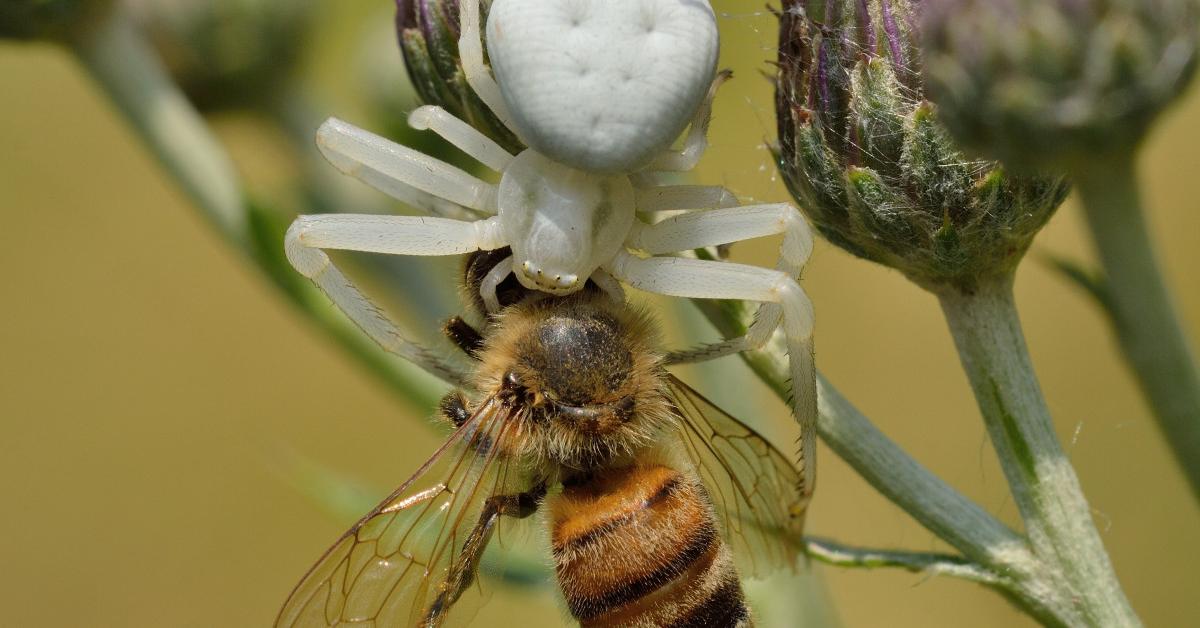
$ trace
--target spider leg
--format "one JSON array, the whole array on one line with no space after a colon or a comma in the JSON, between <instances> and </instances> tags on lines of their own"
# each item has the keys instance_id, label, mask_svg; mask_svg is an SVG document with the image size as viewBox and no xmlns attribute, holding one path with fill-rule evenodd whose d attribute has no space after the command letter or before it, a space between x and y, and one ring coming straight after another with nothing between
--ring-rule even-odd
<instances>
[{"instance_id":1,"label":"spider leg","mask_svg":"<svg viewBox=\"0 0 1200 628\"><path fill-rule=\"evenodd\" d=\"M496 213L496 188L456 167L335 118L329 118L317 131L317 145L328 161L344 173L354 177L392 197L438 215L444 215L455 209L464 214L470 210L490 215Z\"/></svg>"},{"instance_id":2,"label":"spider leg","mask_svg":"<svg viewBox=\"0 0 1200 628\"><path fill-rule=\"evenodd\" d=\"M727 208L681 214L648 226L636 226L628 241L629 246L654 254L659 254L725 244L770 235L784 233L784 240L777 269L797 279L812 252L813 242L808 226L793 206L781 203ZM745 335L683 351L671 352L667 357L668 363L683 363L707 360L762 347L769 339L772 331L778 327L782 313L779 304L763 303L756 314L755 321Z\"/></svg>"},{"instance_id":3,"label":"spider leg","mask_svg":"<svg viewBox=\"0 0 1200 628\"><path fill-rule=\"evenodd\" d=\"M638 212L653 212L677 210L693 210L726 207L734 207L739 205L737 198L728 190L720 186L676 185L654 185L643 187L635 187L635 204Z\"/></svg>"},{"instance_id":4,"label":"spider leg","mask_svg":"<svg viewBox=\"0 0 1200 628\"><path fill-rule=\"evenodd\" d=\"M497 314L501 308L497 294L497 288L512 271L512 256L509 255L494 266L484 278L480 285L480 292L487 314Z\"/></svg>"},{"instance_id":5,"label":"spider leg","mask_svg":"<svg viewBox=\"0 0 1200 628\"><path fill-rule=\"evenodd\" d=\"M454 116L441 107L433 105L424 105L414 110L408 117L408 122L411 127L418 130L432 130L468 155L497 172L503 172L513 157L499 145L473 127Z\"/></svg>"},{"instance_id":6,"label":"spider leg","mask_svg":"<svg viewBox=\"0 0 1200 628\"><path fill-rule=\"evenodd\" d=\"M483 55L483 34L481 26L481 14L479 0L462 0L460 10L461 35L458 42L460 58L464 73L469 85L480 99L507 128L516 134L516 130L512 123L512 117L498 85L484 62Z\"/></svg>"},{"instance_id":7,"label":"spider leg","mask_svg":"<svg viewBox=\"0 0 1200 628\"><path fill-rule=\"evenodd\" d=\"M813 305L790 272L734 263L677 257L653 257L642 259L621 250L604 268L616 278L636 288L663 295L692 298L749 300L764 303L743 342L760 347L781 326L788 354L792 388L793 412L802 429L801 467L804 495L810 494L815 475L816 375L812 348ZM722 240L694 240L687 244L714 243Z\"/></svg>"},{"instance_id":8,"label":"spider leg","mask_svg":"<svg viewBox=\"0 0 1200 628\"><path fill-rule=\"evenodd\" d=\"M616 303L625 303L625 298L624 291L619 282L608 272L601 268L593 272L590 278L596 285Z\"/></svg>"},{"instance_id":9,"label":"spider leg","mask_svg":"<svg viewBox=\"0 0 1200 628\"><path fill-rule=\"evenodd\" d=\"M649 171L664 171L679 172L692 170L698 163L708 146L707 135L712 115L712 105L718 88L733 75L728 69L718 72L711 85L690 126L681 149L668 149L653 160L644 170Z\"/></svg>"},{"instance_id":10,"label":"spider leg","mask_svg":"<svg viewBox=\"0 0 1200 628\"><path fill-rule=\"evenodd\" d=\"M323 249L340 249L379 253L414 255L448 255L501 246L498 219L494 218L473 222L430 217L331 214L298 217L292 224L285 237L285 251L290 262L300 273L309 278L359 327L382 348L407 360L446 381L461 385L465 380L465 374L425 348L413 342L335 266Z\"/></svg>"},{"instance_id":11,"label":"spider leg","mask_svg":"<svg viewBox=\"0 0 1200 628\"><path fill-rule=\"evenodd\" d=\"M627 241L628 245L653 255L682 251L729 243L782 233L784 237L779 268L794 278L798 277L813 249L813 240L807 224L795 208L785 203L777 203L723 208L685 213L665 219L655 224L636 226Z\"/></svg>"}]
</instances>

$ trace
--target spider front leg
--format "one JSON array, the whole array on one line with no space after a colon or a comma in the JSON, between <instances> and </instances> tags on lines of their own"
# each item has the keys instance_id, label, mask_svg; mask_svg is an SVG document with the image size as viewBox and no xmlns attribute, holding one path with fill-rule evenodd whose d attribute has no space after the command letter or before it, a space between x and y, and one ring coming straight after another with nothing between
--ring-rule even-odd
<instances>
[{"instance_id":1,"label":"spider front leg","mask_svg":"<svg viewBox=\"0 0 1200 628\"><path fill-rule=\"evenodd\" d=\"M813 311L811 302L794 278L787 272L734 263L675 257L653 257L642 259L623 251L604 267L618 279L636 288L658 294L690 298L751 300L764 303L745 337L749 345L762 345L778 327L782 326L788 354L792 386L793 412L801 428L801 495L806 500L811 493L815 476L815 449L817 405L816 392L816 375L812 345ZM686 243L688 248L724 242L700 237L689 239L680 237L672 241ZM792 261L780 263L792 265L801 258L793 256Z\"/></svg>"},{"instance_id":2,"label":"spider front leg","mask_svg":"<svg viewBox=\"0 0 1200 628\"><path fill-rule=\"evenodd\" d=\"M467 123L457 118L441 107L433 105L424 105L414 110L408 117L409 126L418 130L432 130L468 155L497 172L502 172L514 157L488 137Z\"/></svg>"},{"instance_id":3,"label":"spider front leg","mask_svg":"<svg viewBox=\"0 0 1200 628\"><path fill-rule=\"evenodd\" d=\"M285 251L290 262L300 273L309 278L358 326L382 348L408 360L443 380L461 385L465 378L464 374L423 347L407 340L406 335L337 268L323 249L338 249L377 253L432 256L461 254L481 249L488 250L504 246L497 217L473 222L430 217L338 214L301 216L293 222L285 237Z\"/></svg>"},{"instance_id":4,"label":"spider front leg","mask_svg":"<svg viewBox=\"0 0 1200 628\"><path fill-rule=\"evenodd\" d=\"M396 199L437 216L472 218L493 215L497 212L495 187L456 167L335 118L329 118L317 131L317 145L329 162L341 171ZM437 113L418 110L415 126L423 124L444 135L450 135L471 149L470 136L457 134L453 124L437 120ZM486 164L502 159L507 153L495 145L476 144L477 150L466 152Z\"/></svg>"},{"instance_id":5,"label":"spider front leg","mask_svg":"<svg viewBox=\"0 0 1200 628\"><path fill-rule=\"evenodd\" d=\"M635 187L635 201L638 212L655 212L685 210L703 210L739 206L739 202L735 196L725 188L720 186L678 185L653 185L642 187Z\"/></svg>"}]
</instances>

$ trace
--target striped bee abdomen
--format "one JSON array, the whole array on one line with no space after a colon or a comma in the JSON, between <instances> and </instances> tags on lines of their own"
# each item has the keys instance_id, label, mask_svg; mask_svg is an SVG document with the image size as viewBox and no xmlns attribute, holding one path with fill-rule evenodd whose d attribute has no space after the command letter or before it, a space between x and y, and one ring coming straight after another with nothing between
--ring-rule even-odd
<instances>
[{"instance_id":1,"label":"striped bee abdomen","mask_svg":"<svg viewBox=\"0 0 1200 628\"><path fill-rule=\"evenodd\" d=\"M696 475L657 465L636 466L606 470L579 482L565 483L563 493L551 501L553 550L558 580L570 610L582 626L693 627L727 627L752 625L744 601L739 578L729 550L718 533L712 505Z\"/></svg>"}]
</instances>

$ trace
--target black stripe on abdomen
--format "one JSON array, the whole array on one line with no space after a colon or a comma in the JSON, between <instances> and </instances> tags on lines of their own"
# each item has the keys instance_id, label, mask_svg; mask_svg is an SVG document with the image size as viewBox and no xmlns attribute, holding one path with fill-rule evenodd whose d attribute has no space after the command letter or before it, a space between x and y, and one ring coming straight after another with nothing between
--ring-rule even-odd
<instances>
[{"instance_id":1,"label":"black stripe on abdomen","mask_svg":"<svg viewBox=\"0 0 1200 628\"><path fill-rule=\"evenodd\" d=\"M693 536L690 543L673 558L653 571L636 580L624 584L600 596L567 598L568 606L573 615L580 620L590 619L623 606L659 589L677 578L698 560L715 550L714 542L720 543L714 529L706 525Z\"/></svg>"},{"instance_id":2,"label":"black stripe on abdomen","mask_svg":"<svg viewBox=\"0 0 1200 628\"><path fill-rule=\"evenodd\" d=\"M749 619L749 612L745 604L739 581L735 578L727 581L713 592L711 596L692 611L681 621L673 625L673 628L732 628L740 625Z\"/></svg>"},{"instance_id":3,"label":"black stripe on abdomen","mask_svg":"<svg viewBox=\"0 0 1200 628\"><path fill-rule=\"evenodd\" d=\"M574 552L585 550L592 544L605 541L608 536L620 530L640 517L645 517L644 511L652 509L656 507L675 491L680 484L679 477L671 477L652 495L634 510L624 513L598 524L591 530L573 539L567 540L554 550Z\"/></svg>"}]
</instances>

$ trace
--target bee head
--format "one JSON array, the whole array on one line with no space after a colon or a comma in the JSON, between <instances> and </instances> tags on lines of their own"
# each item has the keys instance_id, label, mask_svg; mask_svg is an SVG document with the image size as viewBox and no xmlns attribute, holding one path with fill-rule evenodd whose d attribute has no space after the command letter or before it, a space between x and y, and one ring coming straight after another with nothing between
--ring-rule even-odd
<instances>
[{"instance_id":1,"label":"bee head","mask_svg":"<svg viewBox=\"0 0 1200 628\"><path fill-rule=\"evenodd\" d=\"M568 296L525 299L502 310L484 329L484 344L478 355L481 393L495 395L511 408L522 410L522 449L535 459L547 459L572 468L587 469L632 453L653 443L659 430L673 415L665 394L665 383L655 324L645 313L616 302L603 292L586 290Z\"/></svg>"},{"instance_id":2,"label":"bee head","mask_svg":"<svg viewBox=\"0 0 1200 628\"><path fill-rule=\"evenodd\" d=\"M483 363L493 367L501 389L515 402L530 406L533 416L584 436L609 434L632 420L640 409L639 403L658 379L646 375L658 367L657 355L648 348L652 340L644 317L609 303L607 296L599 293L583 293L566 297L528 301L507 309L502 315L489 340Z\"/></svg>"},{"instance_id":3,"label":"bee head","mask_svg":"<svg viewBox=\"0 0 1200 628\"><path fill-rule=\"evenodd\" d=\"M633 350L622 331L621 324L612 314L601 309L583 308L564 308L548 312L529 328L513 372L537 398L568 417L582 419L619 410L632 391L628 390L633 368Z\"/></svg>"}]
</instances>

